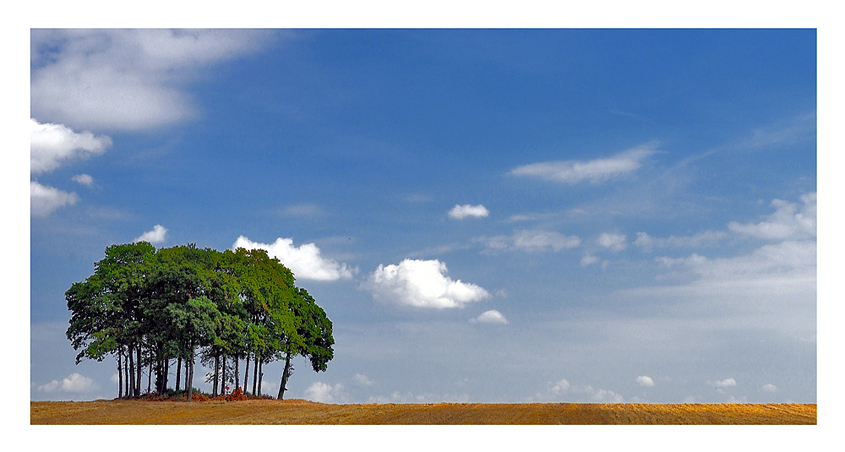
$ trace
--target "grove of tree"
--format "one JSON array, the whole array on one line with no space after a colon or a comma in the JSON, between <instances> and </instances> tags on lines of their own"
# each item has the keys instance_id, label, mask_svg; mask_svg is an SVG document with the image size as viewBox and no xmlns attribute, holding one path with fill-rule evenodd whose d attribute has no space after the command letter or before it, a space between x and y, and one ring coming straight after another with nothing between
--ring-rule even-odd
<instances>
[{"instance_id":1,"label":"grove of tree","mask_svg":"<svg viewBox=\"0 0 845 452\"><path fill-rule=\"evenodd\" d=\"M243 249L220 251L208 248L201 249L192 244L159 249L147 242L107 246L104 258L94 264L94 273L83 281L75 283L64 293L71 316L66 334L77 354L76 363L84 359L102 360L110 354L117 360L118 398L141 397L143 369L147 370L146 392L165 394L168 389L168 375L175 364L175 391L185 390L190 402L194 386L194 367L197 360L213 370L206 380L212 384L212 397L226 393L228 386L243 387L243 392L260 395L264 364L277 360L285 362L277 398L282 399L293 368L290 360L298 355L308 359L314 371L325 371L333 355L332 323L308 292L295 286L292 272L265 251ZM243 359L244 371L241 379L240 364ZM253 388L248 391L251 371Z\"/></svg>"}]
</instances>

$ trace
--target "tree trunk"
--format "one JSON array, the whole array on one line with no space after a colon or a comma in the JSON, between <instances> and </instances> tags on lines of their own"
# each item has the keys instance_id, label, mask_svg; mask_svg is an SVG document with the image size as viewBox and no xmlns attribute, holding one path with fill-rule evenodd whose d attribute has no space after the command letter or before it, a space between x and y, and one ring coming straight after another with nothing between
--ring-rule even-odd
<instances>
[{"instance_id":1,"label":"tree trunk","mask_svg":"<svg viewBox=\"0 0 845 452\"><path fill-rule=\"evenodd\" d=\"M259 354L257 353L255 354L254 365L254 372L252 390L252 394L256 396L260 395L256 392L256 390L257 380L259 368Z\"/></svg>"},{"instance_id":2,"label":"tree trunk","mask_svg":"<svg viewBox=\"0 0 845 452\"><path fill-rule=\"evenodd\" d=\"M148 367L148 385L146 393L150 393L151 389L151 384L152 378L151 378L153 371L153 361L151 358ZM152 358L152 357L153 356L149 357Z\"/></svg>"},{"instance_id":3,"label":"tree trunk","mask_svg":"<svg viewBox=\"0 0 845 452\"><path fill-rule=\"evenodd\" d=\"M261 389L261 385L263 377L263 360L260 360L258 370L259 368L258 375L258 393L259 397L262 394Z\"/></svg>"},{"instance_id":4,"label":"tree trunk","mask_svg":"<svg viewBox=\"0 0 845 452\"><path fill-rule=\"evenodd\" d=\"M244 393L248 392L249 371L249 367L250 359L249 354L248 352L245 358L245 375L244 379L243 388Z\"/></svg>"},{"instance_id":5,"label":"tree trunk","mask_svg":"<svg viewBox=\"0 0 845 452\"><path fill-rule=\"evenodd\" d=\"M180 382L181 374L182 359L180 356L177 360L176 381L175 391L178 393L180 389L180 385L181 381Z\"/></svg>"},{"instance_id":6,"label":"tree trunk","mask_svg":"<svg viewBox=\"0 0 845 452\"><path fill-rule=\"evenodd\" d=\"M130 387L127 391L127 398L133 397L135 392L135 375L134 351L133 347L129 346L128 354L129 358L129 383Z\"/></svg>"},{"instance_id":7,"label":"tree trunk","mask_svg":"<svg viewBox=\"0 0 845 452\"><path fill-rule=\"evenodd\" d=\"M139 343L136 349L137 359L136 373L137 371L136 386L134 392L136 398L140 396L140 392L142 376L142 359L141 353L142 353L140 344Z\"/></svg>"},{"instance_id":8,"label":"tree trunk","mask_svg":"<svg viewBox=\"0 0 845 452\"><path fill-rule=\"evenodd\" d=\"M213 385L212 398L217 396L218 392L219 365L219 355L215 353L214 360L214 366Z\"/></svg>"},{"instance_id":9,"label":"tree trunk","mask_svg":"<svg viewBox=\"0 0 845 452\"><path fill-rule=\"evenodd\" d=\"M186 362L186 381L187 397L187 401L190 402L192 397L192 391L193 387L192 383L193 379L193 367L192 363L194 359L193 354L193 345L191 345L190 353L189 354L189 358Z\"/></svg>"},{"instance_id":10,"label":"tree trunk","mask_svg":"<svg viewBox=\"0 0 845 452\"><path fill-rule=\"evenodd\" d=\"M124 369L124 382L123 380L124 388L124 392L123 390L124 397L129 397L130 391L129 393L130 375L129 359L131 356L128 352L126 356L123 361ZM127 352L129 351L127 347Z\"/></svg>"},{"instance_id":11,"label":"tree trunk","mask_svg":"<svg viewBox=\"0 0 845 452\"><path fill-rule=\"evenodd\" d=\"M222 363L221 388L221 392L224 396L225 395L227 394L226 367L226 356L224 353L221 358L222 358Z\"/></svg>"},{"instance_id":12,"label":"tree trunk","mask_svg":"<svg viewBox=\"0 0 845 452\"><path fill-rule=\"evenodd\" d=\"M286 385L289 375L290 368L291 352L286 353L285 365L282 376L278 397L279 401L283 399L284 392L286 389Z\"/></svg>"},{"instance_id":13,"label":"tree trunk","mask_svg":"<svg viewBox=\"0 0 845 452\"><path fill-rule=\"evenodd\" d=\"M123 398L123 381L122 358L122 351L118 348L117 358L118 380L119 398Z\"/></svg>"},{"instance_id":14,"label":"tree trunk","mask_svg":"<svg viewBox=\"0 0 845 452\"><path fill-rule=\"evenodd\" d=\"M234 377L234 381L235 389L239 387L239 358L237 354L234 356L235 372Z\"/></svg>"}]
</instances>

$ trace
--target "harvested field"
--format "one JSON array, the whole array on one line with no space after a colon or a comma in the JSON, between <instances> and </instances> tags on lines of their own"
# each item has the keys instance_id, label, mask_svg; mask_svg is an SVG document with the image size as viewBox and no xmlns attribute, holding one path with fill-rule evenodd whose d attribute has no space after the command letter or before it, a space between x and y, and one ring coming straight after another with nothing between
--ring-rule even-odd
<instances>
[{"instance_id":1,"label":"harvested field","mask_svg":"<svg viewBox=\"0 0 845 452\"><path fill-rule=\"evenodd\" d=\"M124 400L85 402L31 402L31 424L89 425L146 424L207 424L256 425L260 424L431 425L454 425L509 424L514 425L569 424L576 425L599 424L634 425L655 424L768 424L773 425L796 424L816 425L816 404L580 404L564 403L492 404L470 403L403 404L356 404L342 405L317 403L301 400L252 400L234 401L214 400L191 403L168 401Z\"/></svg>"}]
</instances>

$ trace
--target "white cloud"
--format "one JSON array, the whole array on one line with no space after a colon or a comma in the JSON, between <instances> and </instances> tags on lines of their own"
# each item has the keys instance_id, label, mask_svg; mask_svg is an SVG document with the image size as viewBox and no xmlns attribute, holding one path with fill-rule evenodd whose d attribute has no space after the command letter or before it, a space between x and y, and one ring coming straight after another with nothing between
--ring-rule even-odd
<instances>
[{"instance_id":1,"label":"white cloud","mask_svg":"<svg viewBox=\"0 0 845 452\"><path fill-rule=\"evenodd\" d=\"M654 248L664 248L673 247L677 248L686 247L699 247L709 243L714 243L727 237L727 233L720 231L712 231L708 230L692 236L671 236L664 238L657 238L650 236L644 232L637 232L637 237L632 244L646 251L650 251Z\"/></svg>"},{"instance_id":2,"label":"white cloud","mask_svg":"<svg viewBox=\"0 0 845 452\"><path fill-rule=\"evenodd\" d=\"M74 193L68 193L52 187L42 185L35 181L31 181L31 215L35 217L47 217L54 211L59 208L68 205L72 205L78 202L78 196Z\"/></svg>"},{"instance_id":3,"label":"white cloud","mask_svg":"<svg viewBox=\"0 0 845 452\"><path fill-rule=\"evenodd\" d=\"M138 242L145 241L154 244L163 243L166 239L167 229L162 226L157 224L153 228L151 231L144 232L141 236L137 237L133 242Z\"/></svg>"},{"instance_id":4,"label":"white cloud","mask_svg":"<svg viewBox=\"0 0 845 452\"><path fill-rule=\"evenodd\" d=\"M346 265L323 257L319 248L313 243L304 244L298 247L293 245L293 239L279 237L273 244L254 242L243 236L239 236L231 248L260 249L266 250L269 256L277 258L284 265L292 271L297 279L325 281L333 281L341 279L351 279L357 270Z\"/></svg>"},{"instance_id":5,"label":"white cloud","mask_svg":"<svg viewBox=\"0 0 845 452\"><path fill-rule=\"evenodd\" d=\"M370 378L365 375L358 373L353 376L353 380L357 385L362 386L370 386L374 385L374 383Z\"/></svg>"},{"instance_id":6,"label":"white cloud","mask_svg":"<svg viewBox=\"0 0 845 452\"><path fill-rule=\"evenodd\" d=\"M777 209L773 214L769 215L766 220L755 224L741 224L737 222L731 222L728 226L729 230L738 234L755 238L770 240L807 239L816 237L816 216L817 208L816 193L809 193L801 197L802 204L801 208L796 204L777 199L773 200L771 205Z\"/></svg>"},{"instance_id":7,"label":"white cloud","mask_svg":"<svg viewBox=\"0 0 845 452\"><path fill-rule=\"evenodd\" d=\"M317 205L313 204L299 204L285 207L282 211L282 214L286 216L297 217L313 217L322 215L325 213L321 207Z\"/></svg>"},{"instance_id":8,"label":"white cloud","mask_svg":"<svg viewBox=\"0 0 845 452\"><path fill-rule=\"evenodd\" d=\"M510 170L510 175L536 177L547 180L571 184L575 184L586 180L595 183L623 175L632 172L641 167L642 161L654 153L655 144L649 144L628 150L611 157L587 161L557 161L536 163L523 166Z\"/></svg>"},{"instance_id":9,"label":"white cloud","mask_svg":"<svg viewBox=\"0 0 845 452\"><path fill-rule=\"evenodd\" d=\"M653 387L654 385L653 379L647 376L639 376L636 378L636 382L639 386L648 387Z\"/></svg>"},{"instance_id":10,"label":"white cloud","mask_svg":"<svg viewBox=\"0 0 845 452\"><path fill-rule=\"evenodd\" d=\"M496 310L490 310L483 313L476 318L471 320L474 322L483 323L498 324L508 324L507 320L503 314Z\"/></svg>"},{"instance_id":11,"label":"white cloud","mask_svg":"<svg viewBox=\"0 0 845 452\"><path fill-rule=\"evenodd\" d=\"M89 186L89 187L93 185L93 177L87 174L77 174L79 175L74 175L72 178L73 181L78 183L82 185Z\"/></svg>"},{"instance_id":12,"label":"white cloud","mask_svg":"<svg viewBox=\"0 0 845 452\"><path fill-rule=\"evenodd\" d=\"M481 242L485 243L487 247L493 250L518 250L532 252L541 252L552 251L557 252L579 246L581 242L580 238L576 236L567 236L553 231L535 230L521 230L516 232L511 236L497 236L489 238L479 238L474 241Z\"/></svg>"},{"instance_id":13,"label":"white cloud","mask_svg":"<svg viewBox=\"0 0 845 452\"><path fill-rule=\"evenodd\" d=\"M62 380L63 381L54 380L46 384L38 386L36 390L43 392L62 392L81 393L88 392L96 388L94 381L90 378L81 375L77 373L72 373L72 374Z\"/></svg>"},{"instance_id":14,"label":"white cloud","mask_svg":"<svg viewBox=\"0 0 845 452\"><path fill-rule=\"evenodd\" d=\"M761 390L765 392L769 392L772 393L777 391L777 387L774 385L770 383L762 386Z\"/></svg>"},{"instance_id":15,"label":"white cloud","mask_svg":"<svg viewBox=\"0 0 845 452\"><path fill-rule=\"evenodd\" d=\"M570 388L570 383L566 379L562 379L557 382L550 388L550 392L555 395L565 394Z\"/></svg>"},{"instance_id":16,"label":"white cloud","mask_svg":"<svg viewBox=\"0 0 845 452\"><path fill-rule=\"evenodd\" d=\"M626 235L620 234L602 233L599 237L597 241L599 245L605 248L611 249L613 251L619 251L624 250L627 246L626 239Z\"/></svg>"},{"instance_id":17,"label":"white cloud","mask_svg":"<svg viewBox=\"0 0 845 452\"><path fill-rule=\"evenodd\" d=\"M489 292L477 285L453 280L447 275L448 271L446 265L438 260L416 260L406 259L397 265L379 266L369 277L362 287L369 291L376 299L400 305L422 308L434 308L438 309L462 307L464 304L481 300L490 297Z\"/></svg>"},{"instance_id":18,"label":"white cloud","mask_svg":"<svg viewBox=\"0 0 845 452\"><path fill-rule=\"evenodd\" d=\"M585 267L593 264L598 262L599 260L598 258L590 254L585 254L582 258L580 262L580 265Z\"/></svg>"},{"instance_id":19,"label":"white cloud","mask_svg":"<svg viewBox=\"0 0 845 452\"><path fill-rule=\"evenodd\" d=\"M714 385L719 388L729 387L736 386L736 380L732 378L728 378L723 380L714 382Z\"/></svg>"},{"instance_id":20,"label":"white cloud","mask_svg":"<svg viewBox=\"0 0 845 452\"><path fill-rule=\"evenodd\" d=\"M31 108L33 117L85 129L105 130L141 130L170 124L192 117L195 109L189 97L179 89L197 76L198 69L257 50L271 33L261 30L176 30L154 29L110 29L88 30L58 30L33 30L31 37L32 72L31 81Z\"/></svg>"},{"instance_id":21,"label":"white cloud","mask_svg":"<svg viewBox=\"0 0 845 452\"><path fill-rule=\"evenodd\" d=\"M488 209L482 205L476 205L476 206L465 204L467 205L455 205L448 213L449 217L455 219L463 219L468 217L481 218L488 217L489 213Z\"/></svg>"},{"instance_id":22,"label":"white cloud","mask_svg":"<svg viewBox=\"0 0 845 452\"><path fill-rule=\"evenodd\" d=\"M332 403L345 402L349 397L344 393L344 386L340 383L334 385L323 383L318 381L313 383L307 388L305 390L305 399L321 403Z\"/></svg>"},{"instance_id":23,"label":"white cloud","mask_svg":"<svg viewBox=\"0 0 845 452\"><path fill-rule=\"evenodd\" d=\"M107 136L95 136L89 132L77 133L62 124L41 124L30 118L30 144L31 174L39 174L51 171L59 167L62 162L76 158L81 159L104 153L112 144L112 140Z\"/></svg>"}]
</instances>

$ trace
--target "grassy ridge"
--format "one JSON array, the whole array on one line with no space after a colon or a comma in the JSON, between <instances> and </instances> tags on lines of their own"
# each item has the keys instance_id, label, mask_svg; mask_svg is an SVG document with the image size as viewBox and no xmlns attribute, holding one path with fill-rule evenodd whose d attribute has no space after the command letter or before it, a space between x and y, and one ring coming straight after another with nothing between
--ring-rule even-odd
<instances>
[{"instance_id":1,"label":"grassy ridge","mask_svg":"<svg viewBox=\"0 0 845 452\"><path fill-rule=\"evenodd\" d=\"M446 424L451 425L504 424L530 425L545 424L608 424L631 425L656 424L816 424L816 404L573 404L569 403L549 404L536 403L524 404L486 404L468 403L340 405L315 403L299 400L280 401L276 400L214 401L193 403L114 400L86 402L31 402L31 424L180 424L317 424L380 425L389 424L412 425Z\"/></svg>"}]
</instances>

